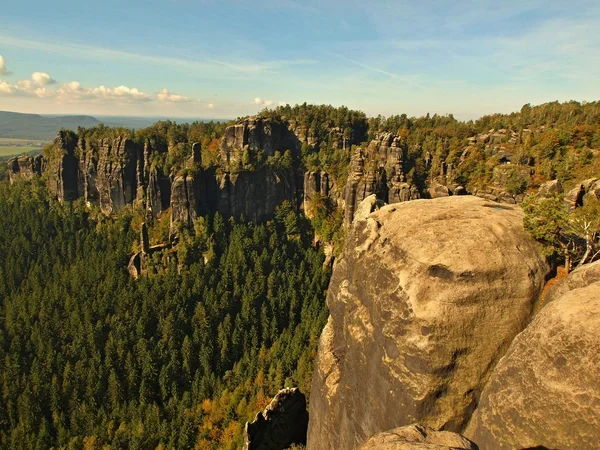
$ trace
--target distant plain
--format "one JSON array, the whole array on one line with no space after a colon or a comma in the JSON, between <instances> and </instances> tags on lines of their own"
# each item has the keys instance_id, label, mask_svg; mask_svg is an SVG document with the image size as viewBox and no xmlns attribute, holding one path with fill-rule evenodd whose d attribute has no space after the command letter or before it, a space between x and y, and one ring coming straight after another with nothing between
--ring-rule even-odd
<instances>
[{"instance_id":1,"label":"distant plain","mask_svg":"<svg viewBox=\"0 0 600 450\"><path fill-rule=\"evenodd\" d=\"M43 140L8 138L0 138L0 158L19 155L32 152L41 151L48 141Z\"/></svg>"}]
</instances>

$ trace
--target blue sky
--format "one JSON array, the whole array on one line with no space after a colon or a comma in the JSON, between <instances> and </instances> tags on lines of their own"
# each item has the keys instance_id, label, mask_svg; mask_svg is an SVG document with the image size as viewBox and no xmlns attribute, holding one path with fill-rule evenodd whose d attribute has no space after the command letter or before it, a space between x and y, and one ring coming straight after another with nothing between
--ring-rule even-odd
<instances>
[{"instance_id":1,"label":"blue sky","mask_svg":"<svg viewBox=\"0 0 600 450\"><path fill-rule=\"evenodd\" d=\"M264 0L240 1L180 0L85 0L24 1L3 0L0 10L0 110L46 113L70 113L191 117L233 117L250 114L280 103L324 103L362 109L370 115L449 113L467 120L487 113L517 111L523 104L559 100L597 100L600 96L600 9L597 0L549 1L528 0L416 1L331 1Z\"/></svg>"}]
</instances>

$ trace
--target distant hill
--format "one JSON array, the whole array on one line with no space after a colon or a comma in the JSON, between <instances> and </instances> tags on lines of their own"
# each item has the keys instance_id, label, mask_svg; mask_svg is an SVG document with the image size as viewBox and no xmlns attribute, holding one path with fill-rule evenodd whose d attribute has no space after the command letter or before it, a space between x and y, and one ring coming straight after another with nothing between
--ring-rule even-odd
<instances>
[{"instance_id":1,"label":"distant hill","mask_svg":"<svg viewBox=\"0 0 600 450\"><path fill-rule=\"evenodd\" d=\"M30 139L51 141L61 128L75 130L79 127L93 127L101 123L111 127L123 127L131 129L138 129L148 127L160 120L166 120L162 117L107 116L69 115L50 115L28 114L4 111L0 111L0 138ZM178 123L191 122L195 120L206 121L211 119L171 118ZM218 121L224 119L213 119Z\"/></svg>"},{"instance_id":2,"label":"distant hill","mask_svg":"<svg viewBox=\"0 0 600 450\"><path fill-rule=\"evenodd\" d=\"M101 122L94 117L82 115L78 116L44 116L36 114L28 114L0 111L0 137L7 138L14 138L44 140L49 140L53 139L61 128L76 129L80 126L85 127L92 127Z\"/></svg>"}]
</instances>

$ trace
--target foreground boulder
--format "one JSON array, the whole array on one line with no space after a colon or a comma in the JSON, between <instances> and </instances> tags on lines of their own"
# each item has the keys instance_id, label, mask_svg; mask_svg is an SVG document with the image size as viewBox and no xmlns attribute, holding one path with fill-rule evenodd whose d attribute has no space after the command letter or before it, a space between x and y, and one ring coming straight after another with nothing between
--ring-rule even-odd
<instances>
[{"instance_id":1,"label":"foreground boulder","mask_svg":"<svg viewBox=\"0 0 600 450\"><path fill-rule=\"evenodd\" d=\"M529 447L571 449L597 448L600 438L600 370L598 356L600 352L600 283L596 282L585 287L573 290L544 307L525 331L515 338L506 355L500 362L482 394L480 404L465 434L473 439L484 450L497 450Z\"/></svg>"},{"instance_id":2,"label":"foreground boulder","mask_svg":"<svg viewBox=\"0 0 600 450\"><path fill-rule=\"evenodd\" d=\"M308 422L308 413L306 409L306 397L296 388L287 388L278 392L271 402L263 412L259 412L253 422L246 424L244 435L244 450L283 450L294 444L306 444L306 437Z\"/></svg>"},{"instance_id":3,"label":"foreground boulder","mask_svg":"<svg viewBox=\"0 0 600 450\"><path fill-rule=\"evenodd\" d=\"M456 433L445 431L436 431L428 427L424 427L419 425L410 425L385 432L377 434L371 438L365 443L359 447L359 450L478 450L477 445L460 435Z\"/></svg>"},{"instance_id":4,"label":"foreground boulder","mask_svg":"<svg viewBox=\"0 0 600 450\"><path fill-rule=\"evenodd\" d=\"M354 448L378 432L418 422L436 429L459 431L467 424L490 373L513 339L527 324L549 268L532 238L522 228L522 211L518 207L501 205L471 196L452 197L429 200L420 200L386 206L354 224L347 237L344 251L333 272L327 298L330 316L320 340L311 393L308 449Z\"/></svg>"}]
</instances>

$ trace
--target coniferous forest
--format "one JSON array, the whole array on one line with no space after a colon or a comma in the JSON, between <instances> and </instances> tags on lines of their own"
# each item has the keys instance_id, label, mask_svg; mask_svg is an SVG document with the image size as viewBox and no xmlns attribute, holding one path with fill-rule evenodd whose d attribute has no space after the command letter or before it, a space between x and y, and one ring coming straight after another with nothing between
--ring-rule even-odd
<instances>
[{"instance_id":1,"label":"coniferous forest","mask_svg":"<svg viewBox=\"0 0 600 450\"><path fill-rule=\"evenodd\" d=\"M50 200L41 182L0 183L0 318L0 372L2 391L0 414L0 447L13 449L98 448L228 448L242 447L242 425L269 402L269 396L285 385L296 385L308 392L318 337L327 316L324 296L330 276L322 254L311 247L303 220L284 204L270 223L257 225L225 219L217 214L202 221L202 230L195 235L195 248L208 248L204 255L188 254L186 266L168 265L163 271L134 281L125 270L132 245L138 236L132 228L133 215L129 210L112 219L85 208L81 202L65 203Z\"/></svg>"}]
</instances>

